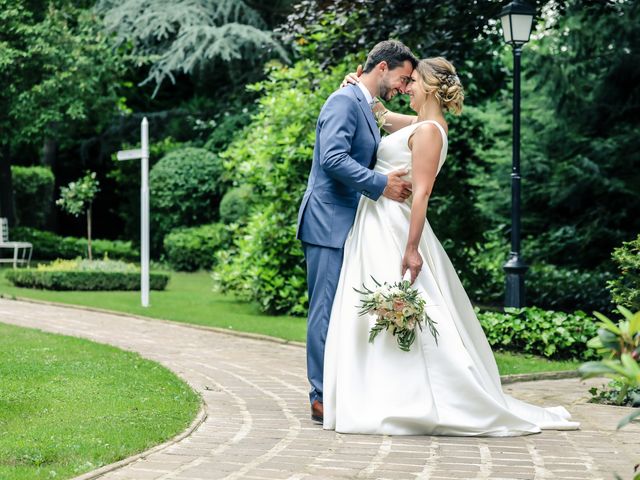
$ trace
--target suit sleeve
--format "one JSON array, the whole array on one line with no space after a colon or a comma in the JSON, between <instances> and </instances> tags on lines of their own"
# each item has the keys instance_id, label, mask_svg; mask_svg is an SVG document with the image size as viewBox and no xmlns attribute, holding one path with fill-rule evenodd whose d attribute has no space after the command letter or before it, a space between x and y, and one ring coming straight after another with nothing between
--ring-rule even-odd
<instances>
[{"instance_id":1,"label":"suit sleeve","mask_svg":"<svg viewBox=\"0 0 640 480\"><path fill-rule=\"evenodd\" d=\"M353 139L357 124L357 112L358 106L352 98L345 96L333 96L328 101L322 114L321 123L319 131L320 163L324 171L331 177L370 198L377 200L382 193L387 183L387 177L361 165L354 159L350 155Z\"/></svg>"}]
</instances>

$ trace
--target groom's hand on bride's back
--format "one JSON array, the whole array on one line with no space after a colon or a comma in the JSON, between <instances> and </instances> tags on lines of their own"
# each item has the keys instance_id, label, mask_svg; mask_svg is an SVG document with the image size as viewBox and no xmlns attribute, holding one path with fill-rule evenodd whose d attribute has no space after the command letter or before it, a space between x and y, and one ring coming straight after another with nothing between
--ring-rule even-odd
<instances>
[{"instance_id":1,"label":"groom's hand on bride's back","mask_svg":"<svg viewBox=\"0 0 640 480\"><path fill-rule=\"evenodd\" d=\"M383 196L395 201L403 202L411 195L412 191L411 192L412 185L411 183L401 178L409 173L407 170L398 170L387 174L387 184L383 192Z\"/></svg>"}]
</instances>

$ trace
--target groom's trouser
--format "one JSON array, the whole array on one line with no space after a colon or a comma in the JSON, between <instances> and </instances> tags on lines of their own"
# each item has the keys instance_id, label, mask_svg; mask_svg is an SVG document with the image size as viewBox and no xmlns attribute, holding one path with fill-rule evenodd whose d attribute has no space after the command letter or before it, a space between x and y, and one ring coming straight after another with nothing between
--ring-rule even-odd
<instances>
[{"instance_id":1,"label":"groom's trouser","mask_svg":"<svg viewBox=\"0 0 640 480\"><path fill-rule=\"evenodd\" d=\"M332 306L341 270L344 250L340 248L329 248L302 242L305 257L307 265L307 273L309 300L309 308L307 334L307 373L311 388L309 396L312 404L315 400L322 402L323 386L324 352Z\"/></svg>"}]
</instances>

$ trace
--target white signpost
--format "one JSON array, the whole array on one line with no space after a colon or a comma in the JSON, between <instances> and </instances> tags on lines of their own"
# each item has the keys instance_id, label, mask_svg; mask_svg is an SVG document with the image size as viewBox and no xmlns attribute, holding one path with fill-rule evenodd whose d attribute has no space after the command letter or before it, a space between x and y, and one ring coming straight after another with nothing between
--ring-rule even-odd
<instances>
[{"instance_id":1,"label":"white signpost","mask_svg":"<svg viewBox=\"0 0 640 480\"><path fill-rule=\"evenodd\" d=\"M149 199L148 176L149 145L148 138L148 121L145 116L141 123L141 149L127 150L117 152L117 160L122 161L128 160L141 159L141 303L143 307L149 307Z\"/></svg>"}]
</instances>

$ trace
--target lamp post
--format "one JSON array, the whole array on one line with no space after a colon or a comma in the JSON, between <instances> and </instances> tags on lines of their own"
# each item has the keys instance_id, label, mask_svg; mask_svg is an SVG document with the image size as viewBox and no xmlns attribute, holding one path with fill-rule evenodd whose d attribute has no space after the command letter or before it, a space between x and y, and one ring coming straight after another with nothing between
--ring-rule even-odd
<instances>
[{"instance_id":1,"label":"lamp post","mask_svg":"<svg viewBox=\"0 0 640 480\"><path fill-rule=\"evenodd\" d=\"M522 0L514 0L504 7L500 14L505 42L512 46L514 59L513 128L511 189L512 195L511 228L511 249L508 260L503 266L506 276L505 307L523 307L525 303L524 278L528 266L520 255L520 189L521 185L520 166L520 74L522 46L529 41L536 9Z\"/></svg>"}]
</instances>

